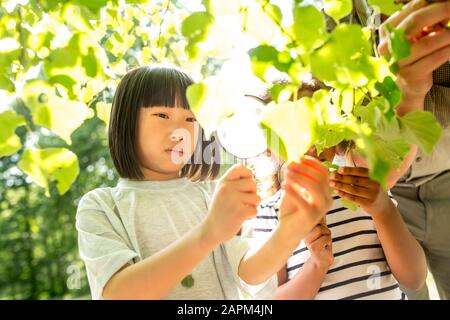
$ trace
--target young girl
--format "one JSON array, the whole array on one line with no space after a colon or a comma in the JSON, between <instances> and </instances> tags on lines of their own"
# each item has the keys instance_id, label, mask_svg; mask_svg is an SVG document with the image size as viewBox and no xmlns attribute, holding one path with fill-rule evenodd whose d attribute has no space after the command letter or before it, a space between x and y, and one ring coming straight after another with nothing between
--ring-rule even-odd
<instances>
[{"instance_id":1,"label":"young girl","mask_svg":"<svg viewBox=\"0 0 450 320\"><path fill-rule=\"evenodd\" d=\"M84 196L79 203L76 220L81 258L85 263L93 299L239 299L239 288L264 295L266 289L277 282L274 276L300 241L323 217L331 202L331 196L324 192L329 180L328 173L319 162L310 160L300 165L306 174L294 175L302 187L312 191L308 202L287 182L279 226L268 240L261 245L250 248L251 240L235 237L244 221L255 216L259 200L251 171L241 166L232 167L218 182L211 181L219 170L210 142L204 144L202 131L189 107L185 94L187 87L194 82L189 76L175 67L154 66L136 68L125 75L118 87L114 97L109 129L109 145L113 162L121 178L116 188L95 189ZM319 172L314 181L307 178L307 173L313 170Z\"/></svg>"},{"instance_id":2,"label":"young girl","mask_svg":"<svg viewBox=\"0 0 450 320\"><path fill-rule=\"evenodd\" d=\"M273 297L280 299L406 299L398 284L408 288L419 288L424 283L427 272L424 253L420 246L408 230L396 207L386 192L375 182L369 179L367 168L342 167L336 172L331 174L330 186L335 189L332 208L321 222L312 230L292 253L285 265L278 273L279 286ZM278 226L279 212L282 206L279 192L262 202L259 208L257 217L247 224L252 226L252 232L256 238L265 239ZM321 155L317 155L313 146L308 153L322 161L333 161L335 154L335 148L326 149ZM357 212L347 209L341 204L342 198L350 200L359 205ZM288 173L281 175L289 177L290 172L303 170L295 163L287 165ZM313 91L319 89L317 84L310 93L304 95L311 95Z\"/></svg>"}]
</instances>

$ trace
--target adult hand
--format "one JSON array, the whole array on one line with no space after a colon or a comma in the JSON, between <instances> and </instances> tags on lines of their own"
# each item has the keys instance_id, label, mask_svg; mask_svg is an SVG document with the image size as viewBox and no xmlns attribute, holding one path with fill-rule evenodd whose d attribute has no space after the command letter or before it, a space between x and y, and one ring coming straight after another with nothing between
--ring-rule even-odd
<instances>
[{"instance_id":1,"label":"adult hand","mask_svg":"<svg viewBox=\"0 0 450 320\"><path fill-rule=\"evenodd\" d=\"M411 55L407 58L398 62L399 72L397 82L402 91L402 100L400 105L397 110L400 116L411 111L423 110L424 106L424 100L427 93L431 88L433 84L432 72L450 59L450 31L446 27L450 17L450 1L428 4L427 0L416 0L407 4L404 8L393 15L382 24L380 28L380 42L378 50L381 55L385 55L389 54L389 50L387 38L388 33L386 27L388 24L394 28L400 28L404 30L406 35L410 41L412 46Z\"/></svg>"}]
</instances>

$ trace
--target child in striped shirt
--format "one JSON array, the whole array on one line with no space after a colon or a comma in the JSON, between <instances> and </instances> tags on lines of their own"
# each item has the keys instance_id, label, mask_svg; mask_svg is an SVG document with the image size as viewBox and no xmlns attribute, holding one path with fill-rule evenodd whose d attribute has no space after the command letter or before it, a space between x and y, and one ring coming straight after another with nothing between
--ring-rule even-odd
<instances>
[{"instance_id":1,"label":"child in striped shirt","mask_svg":"<svg viewBox=\"0 0 450 320\"><path fill-rule=\"evenodd\" d=\"M279 286L273 296L276 299L406 299L399 287L399 283L407 288L420 288L426 277L426 265L423 251L406 227L396 207L387 192L383 191L379 184L369 179L367 168L341 167L337 172L331 174L331 185L335 190L332 206L325 219L306 236L288 259L284 268L278 272ZM261 204L258 215L252 222L254 237L264 238L277 228L280 203L282 193L279 191ZM344 207L341 202L343 198L350 200L359 205L358 210L352 211ZM330 156L334 153L332 149L325 152ZM334 160L332 158L322 160Z\"/></svg>"}]
</instances>

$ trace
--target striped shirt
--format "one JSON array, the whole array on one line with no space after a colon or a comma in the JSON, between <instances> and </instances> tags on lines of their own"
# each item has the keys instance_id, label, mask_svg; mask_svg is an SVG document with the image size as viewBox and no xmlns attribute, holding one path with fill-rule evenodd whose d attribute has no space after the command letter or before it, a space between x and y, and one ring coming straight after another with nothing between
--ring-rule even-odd
<instances>
[{"instance_id":1,"label":"striped shirt","mask_svg":"<svg viewBox=\"0 0 450 320\"><path fill-rule=\"evenodd\" d=\"M343 207L339 196L334 196L332 208L326 215L327 224L332 236L333 244L334 261L326 275L324 280L315 299L320 300L327 299L331 300L346 299L368 299L401 300L406 298L400 289L398 283L391 272L386 259L371 216L360 209L352 211ZM257 217L251 220L252 231L255 238L266 238L278 224L278 214L281 196L280 191L260 204ZM303 240L289 258L286 265L289 280L293 278L303 265L310 258L310 254Z\"/></svg>"}]
</instances>

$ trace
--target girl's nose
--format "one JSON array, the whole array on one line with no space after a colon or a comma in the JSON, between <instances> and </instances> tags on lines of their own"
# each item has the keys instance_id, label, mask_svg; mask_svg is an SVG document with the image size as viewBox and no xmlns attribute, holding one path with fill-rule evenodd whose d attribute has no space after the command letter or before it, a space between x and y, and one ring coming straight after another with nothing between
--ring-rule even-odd
<instances>
[{"instance_id":1,"label":"girl's nose","mask_svg":"<svg viewBox=\"0 0 450 320\"><path fill-rule=\"evenodd\" d=\"M183 130L175 130L171 133L170 138L173 141L182 141L184 139L183 135L185 134L181 131Z\"/></svg>"}]
</instances>

